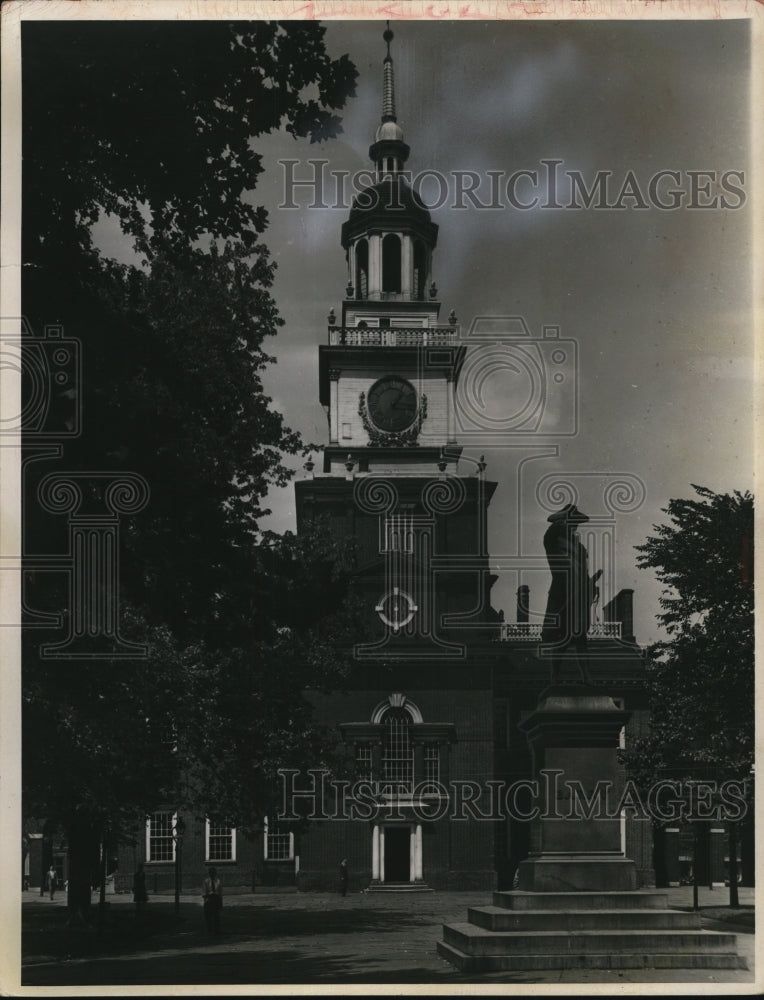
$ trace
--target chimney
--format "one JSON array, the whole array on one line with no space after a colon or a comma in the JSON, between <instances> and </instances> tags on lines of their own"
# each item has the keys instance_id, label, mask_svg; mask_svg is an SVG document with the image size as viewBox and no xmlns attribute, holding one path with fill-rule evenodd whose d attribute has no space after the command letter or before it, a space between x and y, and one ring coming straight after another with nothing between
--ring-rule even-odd
<instances>
[{"instance_id":1,"label":"chimney","mask_svg":"<svg viewBox=\"0 0 764 1000\"><path fill-rule=\"evenodd\" d=\"M635 642L633 615L633 589L622 589L615 596L603 609L603 617L606 622L620 621L622 625L621 635L623 640L629 642Z\"/></svg>"}]
</instances>

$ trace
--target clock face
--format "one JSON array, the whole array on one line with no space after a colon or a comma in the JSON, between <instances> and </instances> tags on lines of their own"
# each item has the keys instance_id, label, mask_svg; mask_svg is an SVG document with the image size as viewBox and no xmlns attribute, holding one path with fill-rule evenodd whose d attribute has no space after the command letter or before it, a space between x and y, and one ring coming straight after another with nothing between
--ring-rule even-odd
<instances>
[{"instance_id":1,"label":"clock face","mask_svg":"<svg viewBox=\"0 0 764 1000\"><path fill-rule=\"evenodd\" d=\"M404 378L397 376L387 376L376 382L369 391L368 398L369 413L374 424L382 431L401 431L409 427L417 417L418 403L416 391L413 385Z\"/></svg>"}]
</instances>

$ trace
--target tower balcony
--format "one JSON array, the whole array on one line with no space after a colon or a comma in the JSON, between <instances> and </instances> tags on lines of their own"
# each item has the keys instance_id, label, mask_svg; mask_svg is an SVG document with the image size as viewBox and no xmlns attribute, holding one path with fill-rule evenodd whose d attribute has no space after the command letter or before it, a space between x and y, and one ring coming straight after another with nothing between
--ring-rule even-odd
<instances>
[{"instance_id":1,"label":"tower balcony","mask_svg":"<svg viewBox=\"0 0 764 1000\"><path fill-rule=\"evenodd\" d=\"M460 327L454 325L431 327L385 327L381 328L363 327L346 327L328 326L328 342L330 346L368 347L409 347L432 346L452 346L459 343Z\"/></svg>"}]
</instances>

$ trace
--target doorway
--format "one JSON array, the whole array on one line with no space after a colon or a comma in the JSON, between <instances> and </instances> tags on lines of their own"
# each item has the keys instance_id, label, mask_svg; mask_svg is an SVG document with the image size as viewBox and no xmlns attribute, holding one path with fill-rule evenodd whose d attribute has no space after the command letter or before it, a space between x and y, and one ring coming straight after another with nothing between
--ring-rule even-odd
<instances>
[{"instance_id":1,"label":"doorway","mask_svg":"<svg viewBox=\"0 0 764 1000\"><path fill-rule=\"evenodd\" d=\"M384 882L411 882L410 859L410 850L411 832L409 826L386 826L384 830Z\"/></svg>"}]
</instances>

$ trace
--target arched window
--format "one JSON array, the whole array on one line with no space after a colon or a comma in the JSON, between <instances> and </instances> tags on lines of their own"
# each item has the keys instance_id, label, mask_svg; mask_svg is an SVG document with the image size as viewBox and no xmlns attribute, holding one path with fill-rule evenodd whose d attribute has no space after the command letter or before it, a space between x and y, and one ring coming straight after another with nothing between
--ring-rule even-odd
<instances>
[{"instance_id":1,"label":"arched window","mask_svg":"<svg viewBox=\"0 0 764 1000\"><path fill-rule=\"evenodd\" d=\"M389 234L382 240L382 292L399 293L401 289L401 245L399 237L393 234Z\"/></svg>"},{"instance_id":2,"label":"arched window","mask_svg":"<svg viewBox=\"0 0 764 1000\"><path fill-rule=\"evenodd\" d=\"M356 263L355 288L357 298L364 299L368 298L368 241L362 240L357 244L355 257Z\"/></svg>"},{"instance_id":3,"label":"arched window","mask_svg":"<svg viewBox=\"0 0 764 1000\"><path fill-rule=\"evenodd\" d=\"M427 276L427 256L425 247L421 240L416 240L414 247L414 268L413 295L414 299L421 300L425 299L425 287Z\"/></svg>"},{"instance_id":4,"label":"arched window","mask_svg":"<svg viewBox=\"0 0 764 1000\"><path fill-rule=\"evenodd\" d=\"M408 711L403 707L386 710L382 718L384 729L382 760L383 772L383 780L391 785L389 791L394 794L406 791L411 792L413 788L414 766L413 749L411 744L409 727L412 719Z\"/></svg>"}]
</instances>

